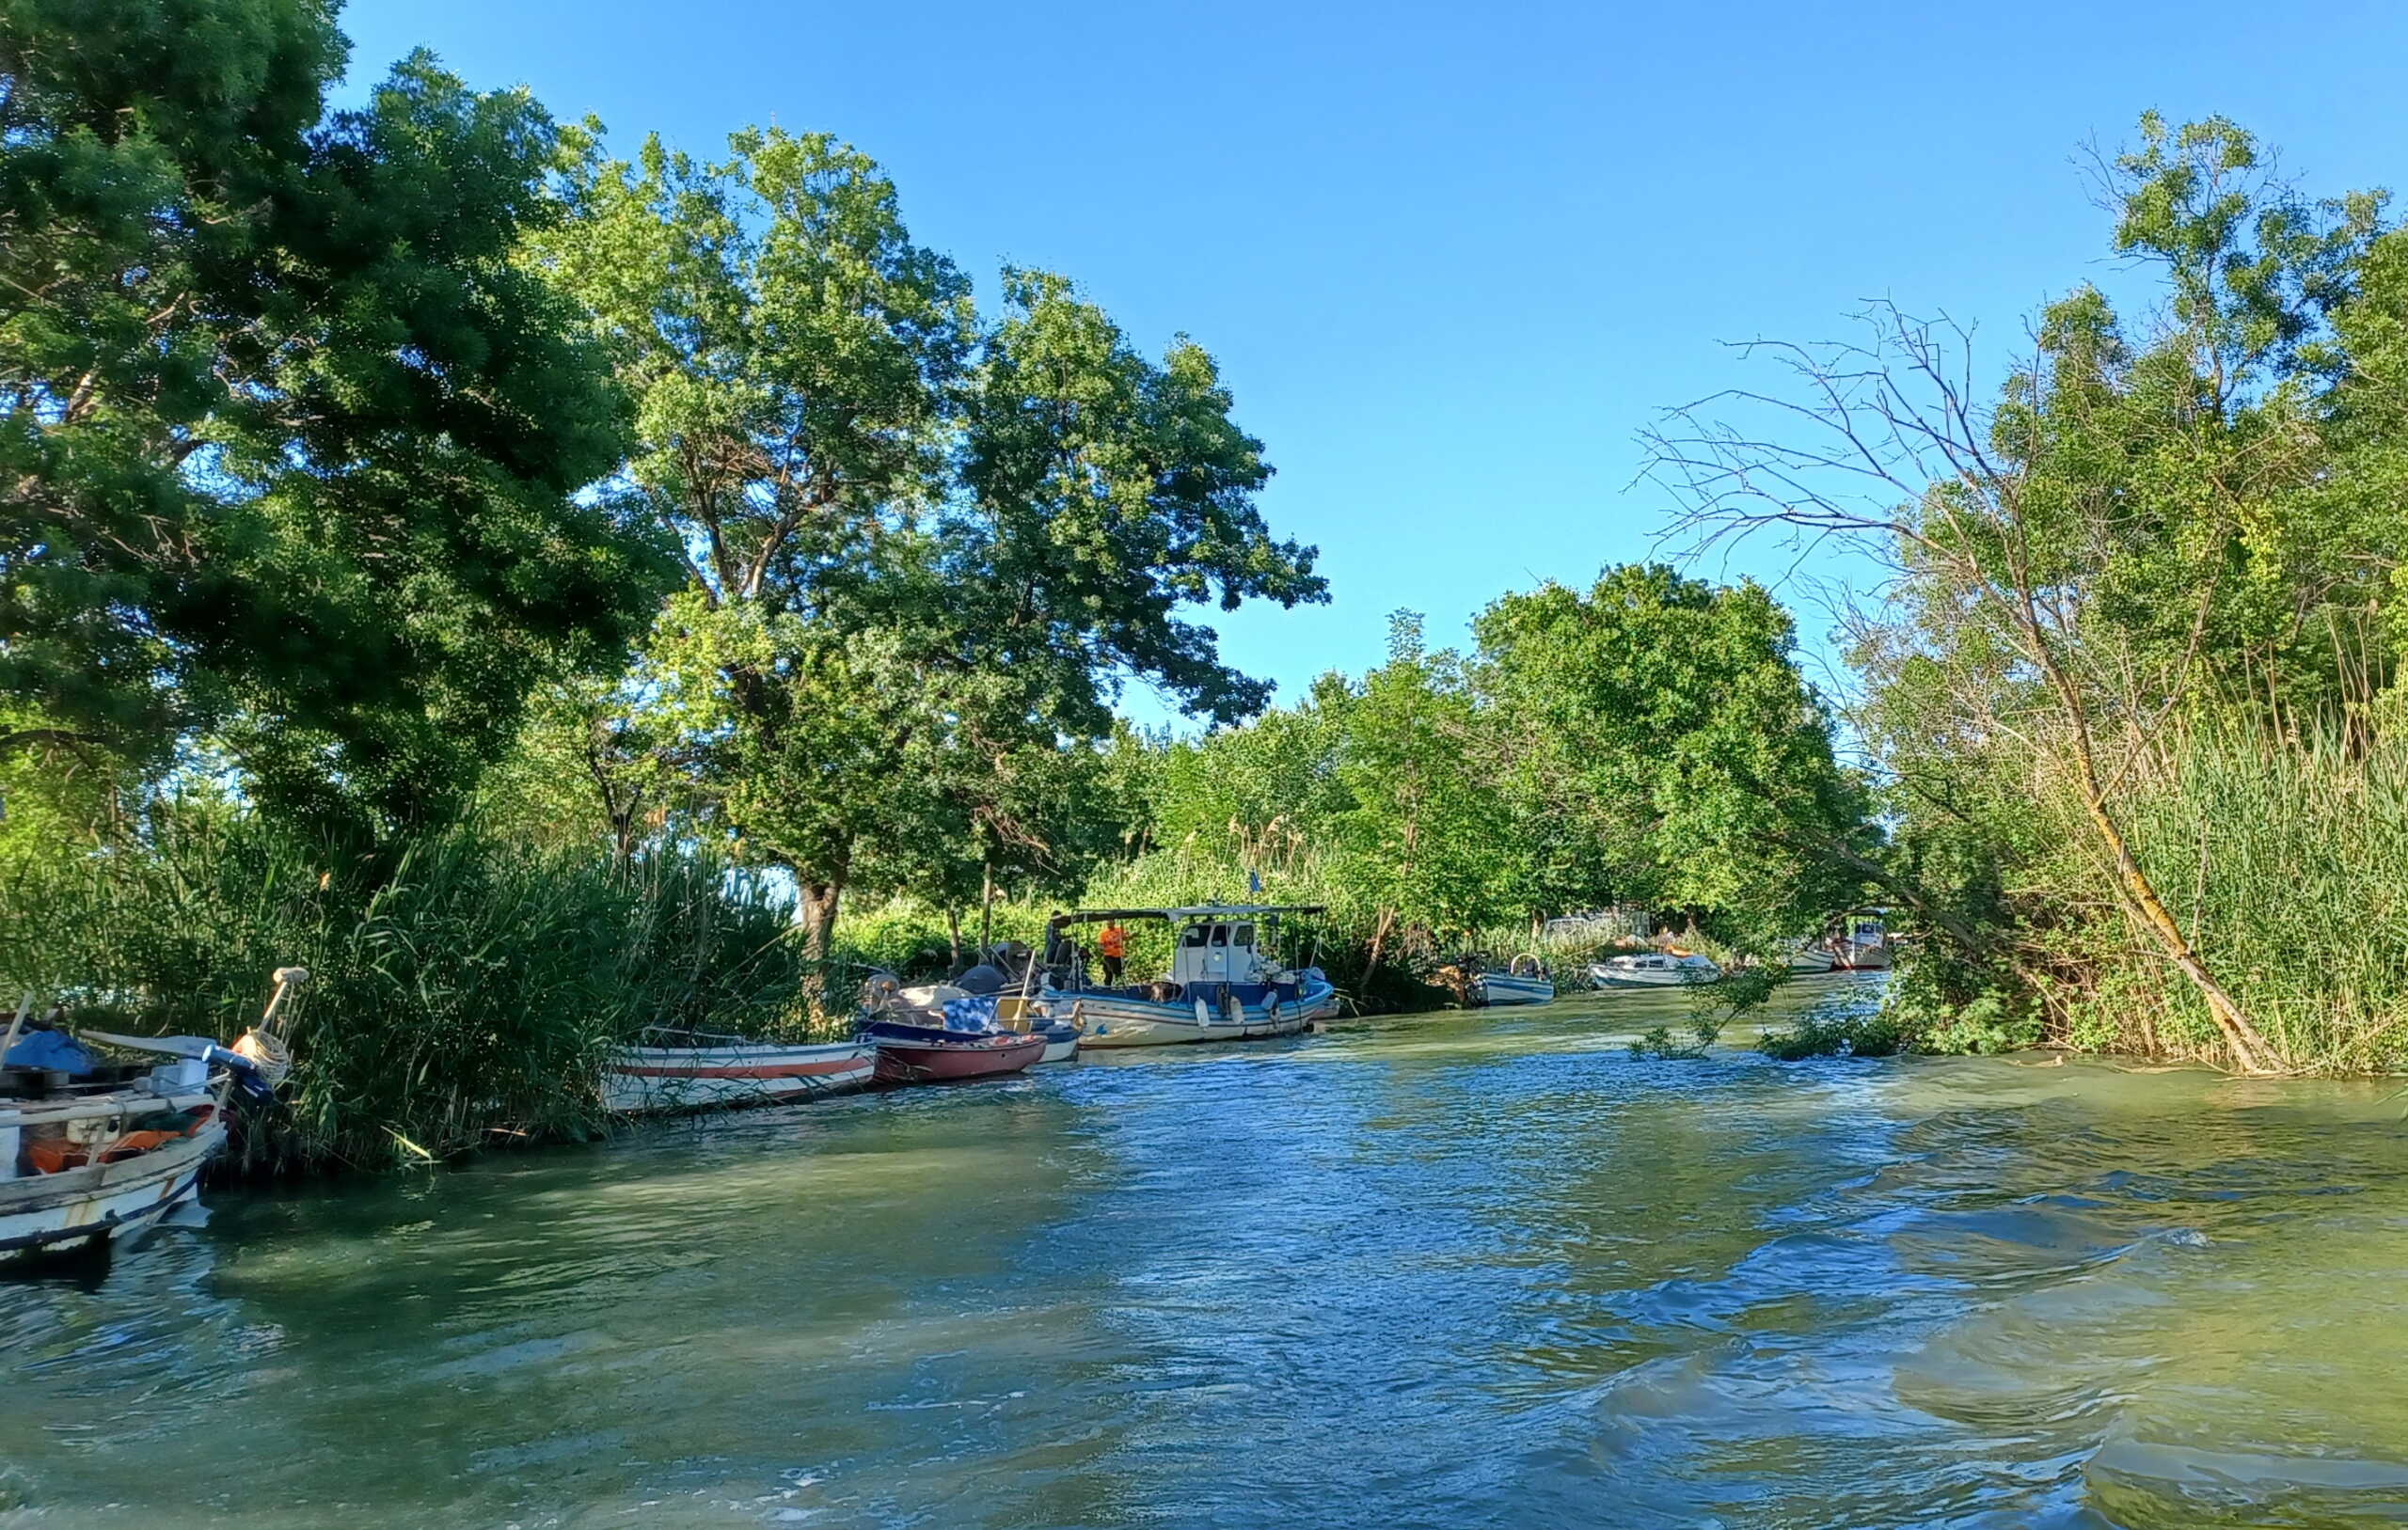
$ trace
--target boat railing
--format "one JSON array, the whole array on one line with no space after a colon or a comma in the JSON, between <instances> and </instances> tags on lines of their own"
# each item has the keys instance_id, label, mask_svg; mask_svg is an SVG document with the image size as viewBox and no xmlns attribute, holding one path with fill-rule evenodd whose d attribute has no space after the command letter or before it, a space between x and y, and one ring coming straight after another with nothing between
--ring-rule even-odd
<instances>
[{"instance_id":1,"label":"boat railing","mask_svg":"<svg viewBox=\"0 0 2408 1530\"><path fill-rule=\"evenodd\" d=\"M759 1046L775 1044L763 1038L731 1033L707 1033L676 1026L646 1025L638 1033L638 1045L644 1045L653 1037L681 1037L686 1045L699 1044L710 1046Z\"/></svg>"}]
</instances>

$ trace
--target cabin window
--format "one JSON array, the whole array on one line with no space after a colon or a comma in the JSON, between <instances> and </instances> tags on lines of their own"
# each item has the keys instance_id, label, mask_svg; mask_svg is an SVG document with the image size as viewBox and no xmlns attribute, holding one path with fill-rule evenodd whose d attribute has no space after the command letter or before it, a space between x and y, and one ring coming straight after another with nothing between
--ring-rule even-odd
<instances>
[{"instance_id":1,"label":"cabin window","mask_svg":"<svg viewBox=\"0 0 2408 1530\"><path fill-rule=\"evenodd\" d=\"M1191 925L1183 932L1181 943L1183 949L1200 949L1208 943L1210 926L1200 925Z\"/></svg>"},{"instance_id":2,"label":"cabin window","mask_svg":"<svg viewBox=\"0 0 2408 1530\"><path fill-rule=\"evenodd\" d=\"M1216 924L1212 927L1212 943L1215 948L1226 947L1229 942L1229 926Z\"/></svg>"},{"instance_id":3,"label":"cabin window","mask_svg":"<svg viewBox=\"0 0 2408 1530\"><path fill-rule=\"evenodd\" d=\"M1255 942L1255 929L1251 923L1241 923L1234 926L1234 933L1231 939L1231 944L1240 947L1251 948Z\"/></svg>"}]
</instances>

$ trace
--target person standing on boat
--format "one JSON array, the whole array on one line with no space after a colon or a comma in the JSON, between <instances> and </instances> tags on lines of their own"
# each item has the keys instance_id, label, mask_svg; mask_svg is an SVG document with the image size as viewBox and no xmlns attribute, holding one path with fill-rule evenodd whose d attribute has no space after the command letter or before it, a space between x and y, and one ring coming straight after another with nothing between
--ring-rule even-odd
<instances>
[{"instance_id":1,"label":"person standing on boat","mask_svg":"<svg viewBox=\"0 0 2408 1530\"><path fill-rule=\"evenodd\" d=\"M1098 948L1101 962L1104 982L1107 986L1119 985L1126 951L1126 931L1115 921L1108 923L1098 938Z\"/></svg>"}]
</instances>

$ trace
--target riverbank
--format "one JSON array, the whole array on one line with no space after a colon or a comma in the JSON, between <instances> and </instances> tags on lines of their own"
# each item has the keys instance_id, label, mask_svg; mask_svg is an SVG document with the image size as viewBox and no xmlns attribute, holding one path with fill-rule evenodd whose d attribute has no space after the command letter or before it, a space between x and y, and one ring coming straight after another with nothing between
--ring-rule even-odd
<instances>
[{"instance_id":1,"label":"riverbank","mask_svg":"<svg viewBox=\"0 0 2408 1530\"><path fill-rule=\"evenodd\" d=\"M1635 1061L1625 1042L1680 1002L1634 993L1529 1010L1370 1023L1289 1043L1105 1058L1014 1080L666 1124L598 1147L489 1157L451 1174L214 1194L214 1225L136 1250L96 1289L19 1286L0 1311L1 1459L18 1521L66 1530L139 1516L198 1526L562 1523L974 1523L997 1530L1123 1519L1193 1525L1691 1526L1705 1521L1825 1526L1962 1521L2155 1527L2380 1519L2402 1491L2408 1284L2391 1226L2408 1216L2408 1168L2384 1085L2248 1080L2049 1056L1770 1064L1739 1047L1703 1065Z\"/></svg>"}]
</instances>

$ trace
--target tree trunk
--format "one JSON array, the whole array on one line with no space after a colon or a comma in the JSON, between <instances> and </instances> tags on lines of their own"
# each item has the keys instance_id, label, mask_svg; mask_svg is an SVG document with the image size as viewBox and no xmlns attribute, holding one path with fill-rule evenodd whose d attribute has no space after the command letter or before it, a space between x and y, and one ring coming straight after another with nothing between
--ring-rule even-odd
<instances>
[{"instance_id":1,"label":"tree trunk","mask_svg":"<svg viewBox=\"0 0 2408 1530\"><path fill-rule=\"evenodd\" d=\"M2120 893L2166 954L2197 988L2242 1073L2263 1074L2281 1072L2279 1056L2228 992L2213 977L2144 872L2109 808L2081 694L2049 645L2026 591L2020 612L2027 644L2040 663L2066 714L2087 817L2114 861Z\"/></svg>"},{"instance_id":2,"label":"tree trunk","mask_svg":"<svg viewBox=\"0 0 2408 1530\"><path fill-rule=\"evenodd\" d=\"M987 960L992 948L991 934L991 910L995 893L990 862L982 866L982 886L979 948L981 960Z\"/></svg>"},{"instance_id":3,"label":"tree trunk","mask_svg":"<svg viewBox=\"0 0 2408 1530\"><path fill-rule=\"evenodd\" d=\"M803 980L803 997L808 1007L823 1016L829 1008L828 961L844 884L841 873L825 880L806 881L801 885L800 918L803 933L803 953L808 966Z\"/></svg>"},{"instance_id":4,"label":"tree trunk","mask_svg":"<svg viewBox=\"0 0 2408 1530\"><path fill-rule=\"evenodd\" d=\"M961 960L961 922L959 910L949 906L946 911L950 953L948 972L958 975L964 970Z\"/></svg>"},{"instance_id":5,"label":"tree trunk","mask_svg":"<svg viewBox=\"0 0 2408 1530\"><path fill-rule=\"evenodd\" d=\"M816 962L824 962L829 953L843 890L843 879L839 876L828 880L805 882L801 888L800 920L804 934L803 946L805 956Z\"/></svg>"},{"instance_id":6,"label":"tree trunk","mask_svg":"<svg viewBox=\"0 0 2408 1530\"><path fill-rule=\"evenodd\" d=\"M1386 942L1392 929L1396 917L1394 909L1382 909L1370 948L1365 973L1366 986L1380 965Z\"/></svg>"}]
</instances>

